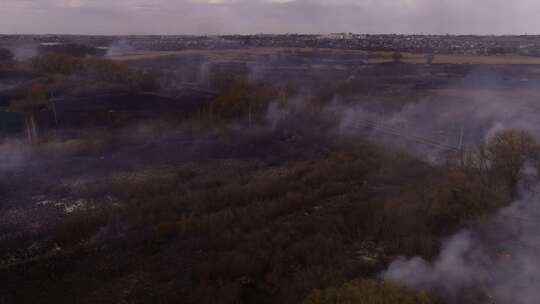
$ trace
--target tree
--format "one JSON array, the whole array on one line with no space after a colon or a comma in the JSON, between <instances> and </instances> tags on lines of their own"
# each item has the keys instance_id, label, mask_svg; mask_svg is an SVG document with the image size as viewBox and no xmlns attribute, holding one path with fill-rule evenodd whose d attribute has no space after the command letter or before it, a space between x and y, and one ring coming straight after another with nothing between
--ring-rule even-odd
<instances>
[{"instance_id":1,"label":"tree","mask_svg":"<svg viewBox=\"0 0 540 304\"><path fill-rule=\"evenodd\" d=\"M239 80L234 82L219 96L212 102L211 107L210 114L226 119L236 119L248 116L247 117L250 124L265 110L268 105L268 103L276 97L274 90L263 86L251 83L245 80Z\"/></svg>"},{"instance_id":2,"label":"tree","mask_svg":"<svg viewBox=\"0 0 540 304\"><path fill-rule=\"evenodd\" d=\"M494 134L489 140L486 147L491 167L492 173L502 177L512 189L514 191L527 161L532 161L537 158L538 150L537 144L532 136L529 132L523 130L509 129L504 129Z\"/></svg>"},{"instance_id":3,"label":"tree","mask_svg":"<svg viewBox=\"0 0 540 304\"><path fill-rule=\"evenodd\" d=\"M8 49L4 48L0 48L0 62L8 62L13 60L14 58L14 54Z\"/></svg>"},{"instance_id":4,"label":"tree","mask_svg":"<svg viewBox=\"0 0 540 304\"><path fill-rule=\"evenodd\" d=\"M400 52L395 52L392 54L393 62L396 63L401 63L404 57L402 53Z\"/></svg>"},{"instance_id":5,"label":"tree","mask_svg":"<svg viewBox=\"0 0 540 304\"><path fill-rule=\"evenodd\" d=\"M480 176L469 173L465 171L455 170L451 170L442 178L434 182L429 188L429 206L427 214L430 230L439 235L458 229L466 223L474 220L499 208L504 205L504 201L485 186Z\"/></svg>"},{"instance_id":6,"label":"tree","mask_svg":"<svg viewBox=\"0 0 540 304\"><path fill-rule=\"evenodd\" d=\"M417 291L402 287L396 284L388 282L378 282L371 280L357 280L347 283L343 286L338 288L330 288L322 290L315 290L304 300L304 304L429 304L434 303L426 293Z\"/></svg>"}]
</instances>

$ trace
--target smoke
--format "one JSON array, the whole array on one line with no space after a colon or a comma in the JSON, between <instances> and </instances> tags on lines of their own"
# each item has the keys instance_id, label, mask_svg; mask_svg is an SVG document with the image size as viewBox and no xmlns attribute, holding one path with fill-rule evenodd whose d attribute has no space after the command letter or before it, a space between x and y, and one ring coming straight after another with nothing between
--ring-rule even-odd
<instances>
[{"instance_id":1,"label":"smoke","mask_svg":"<svg viewBox=\"0 0 540 304\"><path fill-rule=\"evenodd\" d=\"M507 87L508 83L499 82L498 74L479 68L456 82L430 91L428 95L415 102L408 100L400 107L391 107L377 96L373 97L364 96L343 98L335 97L333 101L322 108L320 112L323 121L334 121L331 132L347 138L362 136L371 141L384 145L404 149L434 163L439 163L451 151L457 151L463 148L474 147L487 141L493 134L502 129L511 128L526 130L532 134L536 139L540 139L540 105L537 101L537 95L533 86L527 83L512 83ZM297 117L310 110L309 101L315 99L307 87L299 96L289 99L286 106L277 102L269 105L266 116L267 123L274 128L290 116ZM252 73L260 82L265 72L265 67L259 64L251 66Z\"/></svg>"},{"instance_id":2,"label":"smoke","mask_svg":"<svg viewBox=\"0 0 540 304\"><path fill-rule=\"evenodd\" d=\"M133 51L134 49L129 43L127 40L123 39L114 42L107 50L106 56L109 57L120 56L125 55Z\"/></svg>"},{"instance_id":3,"label":"smoke","mask_svg":"<svg viewBox=\"0 0 540 304\"><path fill-rule=\"evenodd\" d=\"M248 80L252 82L259 82L263 80L267 76L266 73L268 69L267 63L262 60L263 59L259 59L257 60L248 64L249 71Z\"/></svg>"},{"instance_id":4,"label":"smoke","mask_svg":"<svg viewBox=\"0 0 540 304\"><path fill-rule=\"evenodd\" d=\"M525 194L522 199L499 212L485 223L454 235L445 242L438 257L431 263L419 257L409 259L401 257L395 260L382 275L384 279L399 282L407 286L424 290L439 295L448 303L460 303L471 301L489 300L496 303L534 304L540 302L540 292L537 287L540 280L540 229L537 224L540 220L540 195L538 186L536 190Z\"/></svg>"},{"instance_id":5,"label":"smoke","mask_svg":"<svg viewBox=\"0 0 540 304\"><path fill-rule=\"evenodd\" d=\"M325 110L339 117L339 131L344 134L364 133L373 141L392 146L401 146L417 154L431 157L440 152L467 146L473 146L486 141L489 137L500 129L511 128L527 130L536 138L540 140L540 105L528 89L522 88L505 90L501 89L469 88L462 84L458 84L447 88L436 91L433 95L418 102L408 103L396 111L389 110L376 100L352 104L344 104L336 101Z\"/></svg>"},{"instance_id":6,"label":"smoke","mask_svg":"<svg viewBox=\"0 0 540 304\"><path fill-rule=\"evenodd\" d=\"M37 44L25 43L23 44L16 44L13 46L9 48L13 53L16 60L21 62L36 57L39 53Z\"/></svg>"},{"instance_id":7,"label":"smoke","mask_svg":"<svg viewBox=\"0 0 540 304\"><path fill-rule=\"evenodd\" d=\"M25 142L21 140L17 140L7 139L9 140L0 141L0 175L8 171L14 170L18 168L22 165L29 159L31 155L31 151L29 145Z\"/></svg>"},{"instance_id":8,"label":"smoke","mask_svg":"<svg viewBox=\"0 0 540 304\"><path fill-rule=\"evenodd\" d=\"M300 116L308 111L305 98L297 97L299 98L294 98L288 101L286 105L278 102L274 102L269 104L266 114L266 121L272 129L275 129L281 124L288 120L299 119Z\"/></svg>"}]
</instances>

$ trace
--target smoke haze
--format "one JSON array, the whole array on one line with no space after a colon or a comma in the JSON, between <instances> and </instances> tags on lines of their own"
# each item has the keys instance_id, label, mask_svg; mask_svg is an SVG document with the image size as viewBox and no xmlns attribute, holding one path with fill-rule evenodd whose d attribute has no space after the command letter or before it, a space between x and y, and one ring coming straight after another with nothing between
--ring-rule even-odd
<instances>
[{"instance_id":1,"label":"smoke haze","mask_svg":"<svg viewBox=\"0 0 540 304\"><path fill-rule=\"evenodd\" d=\"M502 210L486 223L482 224L471 230L462 232L448 239L444 244L440 254L431 264L418 256L410 259L402 257L392 262L387 271L382 274L383 278L399 282L411 287L441 294L445 300L451 303L461 303L465 300L471 300L486 296L496 303L507 303L528 304L537 303L540 298L540 294L537 287L540 280L540 263L537 258L540 253L540 232L537 224L540 219L540 197L537 188L536 191L527 192L522 199ZM484 295L474 294L472 290L481 290Z\"/></svg>"}]
</instances>

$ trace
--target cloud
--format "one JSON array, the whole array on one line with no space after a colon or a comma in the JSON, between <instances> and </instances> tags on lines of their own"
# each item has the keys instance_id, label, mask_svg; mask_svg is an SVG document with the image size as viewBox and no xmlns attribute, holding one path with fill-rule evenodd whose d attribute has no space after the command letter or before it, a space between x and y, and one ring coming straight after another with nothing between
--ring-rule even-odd
<instances>
[{"instance_id":1,"label":"cloud","mask_svg":"<svg viewBox=\"0 0 540 304\"><path fill-rule=\"evenodd\" d=\"M0 12L0 32L44 33L127 34L190 34L259 33L284 33L288 32L321 33L348 31L368 33L489 33L495 34L512 33L533 33L539 24L536 17L540 9L540 2L529 0L506 1L500 0L480 0L476 1L454 0L183 0L2 0Z\"/></svg>"}]
</instances>

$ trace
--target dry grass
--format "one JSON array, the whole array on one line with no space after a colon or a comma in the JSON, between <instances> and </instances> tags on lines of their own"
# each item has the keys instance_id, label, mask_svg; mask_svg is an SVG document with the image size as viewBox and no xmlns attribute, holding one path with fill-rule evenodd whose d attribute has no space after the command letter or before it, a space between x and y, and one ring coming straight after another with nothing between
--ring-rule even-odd
<instances>
[{"instance_id":1,"label":"dry grass","mask_svg":"<svg viewBox=\"0 0 540 304\"><path fill-rule=\"evenodd\" d=\"M154 59L166 56L185 55L205 55L209 60L218 61L245 61L253 56L273 55L282 52L292 52L296 51L303 52L310 52L314 50L311 48L293 48L278 47L274 48L254 48L234 49L212 50L192 50L170 51L138 51L122 55L110 57L110 59L115 60L122 61L137 60ZM365 55L366 51L356 50L317 49L320 55L351 54Z\"/></svg>"},{"instance_id":2,"label":"dry grass","mask_svg":"<svg viewBox=\"0 0 540 304\"><path fill-rule=\"evenodd\" d=\"M167 56L192 55L202 55L213 61L245 61L254 56L272 55L281 52L290 52L294 51L307 52L313 51L313 48L291 48L280 47L276 48L256 48L213 50L192 50L170 51L137 51L130 53L111 57L110 59L120 61L142 60L155 59ZM462 55L442 54L435 57L434 64L467 64L490 65L540 65L540 58L536 57L513 55L490 55L486 56L478 55ZM318 55L352 55L365 56L367 52L360 50L319 49L318 49ZM426 63L425 54L409 53L404 53L403 63ZM392 52L374 52L370 55L375 55L376 59L371 60L372 63L379 63L392 62Z\"/></svg>"},{"instance_id":3,"label":"dry grass","mask_svg":"<svg viewBox=\"0 0 540 304\"><path fill-rule=\"evenodd\" d=\"M535 103L536 100L540 99L540 90L529 88L515 88L495 91L481 88L445 88L443 89L438 89L430 90L429 96L432 98L459 99L468 102L474 102L475 100L498 101L506 101L510 102L515 101L520 101L519 103L515 103L513 107L518 107L522 106L527 102Z\"/></svg>"},{"instance_id":4,"label":"dry grass","mask_svg":"<svg viewBox=\"0 0 540 304\"><path fill-rule=\"evenodd\" d=\"M487 65L536 65L540 64L540 57L533 57L514 55L491 55L487 56L475 55L448 55L444 54L435 56L434 64L464 64ZM426 63L425 54L417 54L405 53L403 62L408 63ZM388 62L392 60L391 53L385 53L385 59L378 62L388 61Z\"/></svg>"}]
</instances>

